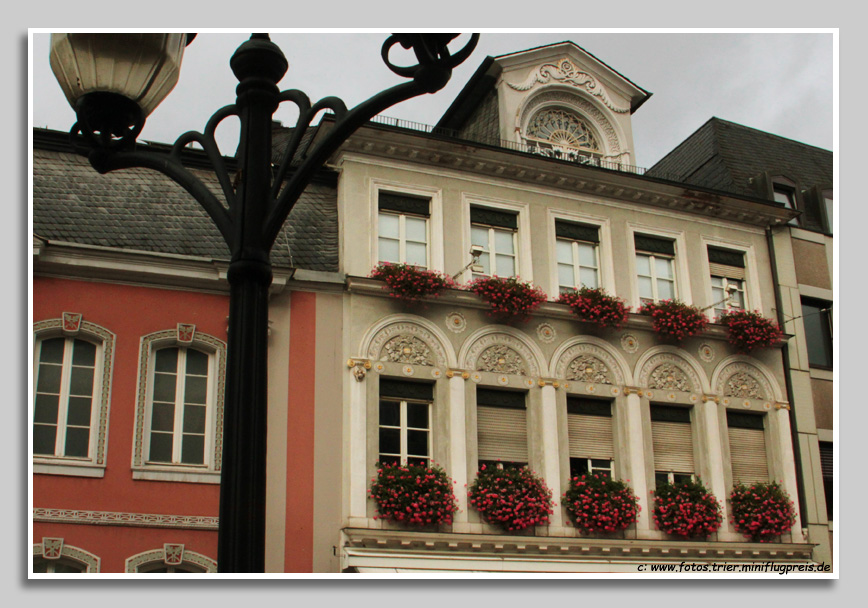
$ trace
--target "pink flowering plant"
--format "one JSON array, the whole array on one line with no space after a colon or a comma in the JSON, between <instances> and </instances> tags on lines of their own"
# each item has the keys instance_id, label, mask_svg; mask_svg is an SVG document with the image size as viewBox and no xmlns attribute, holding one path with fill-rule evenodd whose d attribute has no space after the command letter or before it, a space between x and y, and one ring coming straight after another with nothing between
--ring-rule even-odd
<instances>
[{"instance_id":1,"label":"pink flowering plant","mask_svg":"<svg viewBox=\"0 0 868 608\"><path fill-rule=\"evenodd\" d=\"M423 269L413 265L384 262L375 267L369 276L374 279L385 281L385 287L392 296L408 304L416 303L425 298L439 296L445 289L454 287L454 283L450 277L435 271Z\"/></svg>"},{"instance_id":2,"label":"pink flowering plant","mask_svg":"<svg viewBox=\"0 0 868 608\"><path fill-rule=\"evenodd\" d=\"M686 339L703 331L708 323L708 319L701 309L673 299L654 303L647 303L638 310L640 314L651 316L654 331L661 337L679 344Z\"/></svg>"},{"instance_id":3,"label":"pink flowering plant","mask_svg":"<svg viewBox=\"0 0 868 608\"><path fill-rule=\"evenodd\" d=\"M719 322L728 328L728 337L729 343L736 347L739 353L748 354L756 350L773 347L782 340L783 334L778 325L773 321L764 317L757 311L733 310L726 312L719 318Z\"/></svg>"},{"instance_id":4,"label":"pink flowering plant","mask_svg":"<svg viewBox=\"0 0 868 608\"><path fill-rule=\"evenodd\" d=\"M522 530L530 526L549 524L549 515L553 513L552 493L543 480L528 468L499 468L482 465L468 492L469 502L482 516L487 522L510 531Z\"/></svg>"},{"instance_id":5,"label":"pink flowering plant","mask_svg":"<svg viewBox=\"0 0 868 608\"><path fill-rule=\"evenodd\" d=\"M641 508L638 502L638 498L624 481L611 479L607 475L593 474L585 474L571 479L569 488L562 498L562 503L567 510L577 529L587 534L616 532L624 529L635 522Z\"/></svg>"},{"instance_id":6,"label":"pink flowering plant","mask_svg":"<svg viewBox=\"0 0 868 608\"><path fill-rule=\"evenodd\" d=\"M732 524L737 531L753 541L770 542L782 534L790 531L796 520L794 504L787 493L775 482L746 485L740 484L735 486L730 495L732 510Z\"/></svg>"},{"instance_id":7,"label":"pink flowering plant","mask_svg":"<svg viewBox=\"0 0 868 608\"><path fill-rule=\"evenodd\" d=\"M376 503L378 514L374 519L383 519L418 526L446 524L452 524L453 513L457 510L457 503L454 495L453 482L441 467L434 465L402 465L395 463L377 463L377 476L371 480L369 495Z\"/></svg>"},{"instance_id":8,"label":"pink flowering plant","mask_svg":"<svg viewBox=\"0 0 868 608\"><path fill-rule=\"evenodd\" d=\"M506 324L526 322L534 310L547 300L547 296L542 290L528 282L521 281L518 277L503 278L496 276L475 279L467 286L467 290L473 292L491 306L488 314L497 322Z\"/></svg>"},{"instance_id":9,"label":"pink flowering plant","mask_svg":"<svg viewBox=\"0 0 868 608\"><path fill-rule=\"evenodd\" d=\"M712 493L697 480L671 484L658 485L655 495L653 518L657 528L669 534L686 538L695 537L706 537L719 529L722 522L721 505Z\"/></svg>"},{"instance_id":10,"label":"pink flowering plant","mask_svg":"<svg viewBox=\"0 0 868 608\"><path fill-rule=\"evenodd\" d=\"M577 291L571 291L561 294L557 301L570 307L575 315L582 321L596 324L600 329L609 327L617 329L622 328L628 317L629 308L623 299L607 294L604 289L583 286Z\"/></svg>"}]
</instances>

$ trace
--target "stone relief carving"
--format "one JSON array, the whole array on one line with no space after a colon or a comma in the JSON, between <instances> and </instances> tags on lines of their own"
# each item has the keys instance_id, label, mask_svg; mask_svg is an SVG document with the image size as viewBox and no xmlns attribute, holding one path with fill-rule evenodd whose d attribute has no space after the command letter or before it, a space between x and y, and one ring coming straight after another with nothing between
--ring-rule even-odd
<instances>
[{"instance_id":1,"label":"stone relief carving","mask_svg":"<svg viewBox=\"0 0 868 608\"><path fill-rule=\"evenodd\" d=\"M514 350L505 345L501 344L489 347L481 353L477 361L477 371L486 371L514 375L527 375L527 370L523 358Z\"/></svg>"},{"instance_id":2,"label":"stone relief carving","mask_svg":"<svg viewBox=\"0 0 868 608\"><path fill-rule=\"evenodd\" d=\"M519 127L522 128L529 118L543 105L552 105L557 104L578 110L598 128L608 143L609 147L608 153L612 156L616 156L622 153L619 140L613 126L602 112L590 102L566 91L549 91L538 95L529 101L525 107L521 110L520 123Z\"/></svg>"},{"instance_id":3,"label":"stone relief carving","mask_svg":"<svg viewBox=\"0 0 868 608\"><path fill-rule=\"evenodd\" d=\"M483 336L474 342L463 356L462 367L475 370L481 369L484 364L481 359L483 354L493 346L504 346L515 352L522 362L522 375L539 376L540 372L534 355L530 348L520 340L510 335L503 333L491 333ZM513 373L504 371L499 373Z\"/></svg>"},{"instance_id":4,"label":"stone relief carving","mask_svg":"<svg viewBox=\"0 0 868 608\"><path fill-rule=\"evenodd\" d=\"M431 350L425 342L413 336L405 335L400 335L391 339L385 343L381 352L381 361L385 361L410 364L432 366L434 365L434 361L431 355Z\"/></svg>"},{"instance_id":5,"label":"stone relief carving","mask_svg":"<svg viewBox=\"0 0 868 608\"><path fill-rule=\"evenodd\" d=\"M596 357L588 355L583 355L572 360L568 366L566 375L566 379L597 384L613 384L611 374L609 369L603 361Z\"/></svg>"},{"instance_id":6,"label":"stone relief carving","mask_svg":"<svg viewBox=\"0 0 868 608\"><path fill-rule=\"evenodd\" d=\"M724 387L724 396L731 397L757 399L765 399L766 397L759 383L753 376L745 372L738 372L729 377Z\"/></svg>"},{"instance_id":7,"label":"stone relief carving","mask_svg":"<svg viewBox=\"0 0 868 608\"><path fill-rule=\"evenodd\" d=\"M616 106L609 97L604 87L591 75L581 70L567 58L563 58L556 64L544 64L531 74L524 83L506 83L510 88L520 91L528 91L538 84L547 84L553 81L562 84L566 84L585 91L590 94L599 98L612 111L618 113L625 113L629 111L629 107Z\"/></svg>"},{"instance_id":8,"label":"stone relief carving","mask_svg":"<svg viewBox=\"0 0 868 608\"><path fill-rule=\"evenodd\" d=\"M648 386L655 389L672 390L687 392L691 390L690 382L688 378L680 368L672 364L663 364L654 369L650 376Z\"/></svg>"}]
</instances>

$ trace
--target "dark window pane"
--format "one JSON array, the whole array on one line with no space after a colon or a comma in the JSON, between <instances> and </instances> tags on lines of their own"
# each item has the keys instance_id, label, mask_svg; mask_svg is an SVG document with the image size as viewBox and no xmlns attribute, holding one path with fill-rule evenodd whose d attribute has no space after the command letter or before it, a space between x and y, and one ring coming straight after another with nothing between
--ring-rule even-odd
<instances>
[{"instance_id":1,"label":"dark window pane","mask_svg":"<svg viewBox=\"0 0 868 608\"><path fill-rule=\"evenodd\" d=\"M40 357L40 362L62 363L65 343L65 338L52 338L54 339L43 340L41 344Z\"/></svg>"},{"instance_id":2,"label":"dark window pane","mask_svg":"<svg viewBox=\"0 0 868 608\"><path fill-rule=\"evenodd\" d=\"M429 408L428 404L408 403L407 406L407 427L422 428L428 429L428 412Z\"/></svg>"},{"instance_id":3,"label":"dark window pane","mask_svg":"<svg viewBox=\"0 0 868 608\"><path fill-rule=\"evenodd\" d=\"M72 361L73 365L88 366L93 367L95 363L96 346L89 342L78 339L74 341L73 357Z\"/></svg>"},{"instance_id":4,"label":"dark window pane","mask_svg":"<svg viewBox=\"0 0 868 608\"><path fill-rule=\"evenodd\" d=\"M156 373L154 379L154 388L153 399L156 401L171 402L175 402L176 384L176 377L174 374Z\"/></svg>"},{"instance_id":5,"label":"dark window pane","mask_svg":"<svg viewBox=\"0 0 868 608\"><path fill-rule=\"evenodd\" d=\"M197 350L189 349L186 351L187 355L186 370L187 374L207 375L208 371L208 356L204 353Z\"/></svg>"},{"instance_id":6,"label":"dark window pane","mask_svg":"<svg viewBox=\"0 0 868 608\"><path fill-rule=\"evenodd\" d=\"M72 457L87 457L88 453L89 439L89 428L67 427L66 434L65 455Z\"/></svg>"},{"instance_id":7,"label":"dark window pane","mask_svg":"<svg viewBox=\"0 0 868 608\"><path fill-rule=\"evenodd\" d=\"M200 435L184 435L182 442L182 450L181 461L186 464L204 464L204 437Z\"/></svg>"},{"instance_id":8,"label":"dark window pane","mask_svg":"<svg viewBox=\"0 0 868 608\"><path fill-rule=\"evenodd\" d=\"M199 376L189 376L188 374L185 384L185 395L184 399L185 403L206 404L207 388L207 378Z\"/></svg>"},{"instance_id":9,"label":"dark window pane","mask_svg":"<svg viewBox=\"0 0 868 608\"><path fill-rule=\"evenodd\" d=\"M57 422L59 397L56 395L37 395L35 400L34 415L34 422L41 423L56 424Z\"/></svg>"},{"instance_id":10,"label":"dark window pane","mask_svg":"<svg viewBox=\"0 0 868 608\"><path fill-rule=\"evenodd\" d=\"M382 426L400 426L400 403L389 401L380 401L380 420L379 424Z\"/></svg>"},{"instance_id":11,"label":"dark window pane","mask_svg":"<svg viewBox=\"0 0 868 608\"><path fill-rule=\"evenodd\" d=\"M419 431L409 430L407 433L408 453L417 456L428 456L428 431Z\"/></svg>"},{"instance_id":12,"label":"dark window pane","mask_svg":"<svg viewBox=\"0 0 868 608\"><path fill-rule=\"evenodd\" d=\"M61 372L61 366L53 364L39 364L36 392L40 393L50 393L59 394L60 390Z\"/></svg>"},{"instance_id":13,"label":"dark window pane","mask_svg":"<svg viewBox=\"0 0 868 608\"><path fill-rule=\"evenodd\" d=\"M172 435L167 433L156 433L152 432L150 438L149 460L155 462L171 462L172 458Z\"/></svg>"},{"instance_id":14,"label":"dark window pane","mask_svg":"<svg viewBox=\"0 0 868 608\"><path fill-rule=\"evenodd\" d=\"M384 465L389 464L400 464L400 458L397 456L389 456L381 455L379 458L379 462Z\"/></svg>"},{"instance_id":15,"label":"dark window pane","mask_svg":"<svg viewBox=\"0 0 868 608\"><path fill-rule=\"evenodd\" d=\"M174 429L174 403L153 403L152 420L151 429L155 431L163 431L172 432Z\"/></svg>"},{"instance_id":16,"label":"dark window pane","mask_svg":"<svg viewBox=\"0 0 868 608\"><path fill-rule=\"evenodd\" d=\"M669 484L668 473L664 472L655 472L655 481L657 486Z\"/></svg>"},{"instance_id":17,"label":"dark window pane","mask_svg":"<svg viewBox=\"0 0 868 608\"><path fill-rule=\"evenodd\" d=\"M93 376L94 372L93 368L84 368L74 367L71 369L70 390L70 394L80 396L91 396L93 392Z\"/></svg>"},{"instance_id":18,"label":"dark window pane","mask_svg":"<svg viewBox=\"0 0 868 608\"><path fill-rule=\"evenodd\" d=\"M379 433L379 443L380 447L379 452L385 454L400 454L400 430L396 429L392 429L380 428Z\"/></svg>"},{"instance_id":19,"label":"dark window pane","mask_svg":"<svg viewBox=\"0 0 868 608\"><path fill-rule=\"evenodd\" d=\"M833 364L832 359L832 351L831 330L828 313L823 310L831 305L813 301L802 301L802 314L806 337L809 365L831 368Z\"/></svg>"},{"instance_id":20,"label":"dark window pane","mask_svg":"<svg viewBox=\"0 0 868 608\"><path fill-rule=\"evenodd\" d=\"M75 426L90 426L91 418L91 407L92 399L85 397L70 397L67 419L67 424Z\"/></svg>"},{"instance_id":21,"label":"dark window pane","mask_svg":"<svg viewBox=\"0 0 868 608\"><path fill-rule=\"evenodd\" d=\"M33 430L33 448L35 454L55 454L56 426L36 424Z\"/></svg>"},{"instance_id":22,"label":"dark window pane","mask_svg":"<svg viewBox=\"0 0 868 608\"><path fill-rule=\"evenodd\" d=\"M570 458L570 477L576 477L588 474L588 462L586 458Z\"/></svg>"},{"instance_id":23,"label":"dark window pane","mask_svg":"<svg viewBox=\"0 0 868 608\"><path fill-rule=\"evenodd\" d=\"M692 475L684 473L673 473L674 482L677 484L684 483L688 482L692 480Z\"/></svg>"},{"instance_id":24,"label":"dark window pane","mask_svg":"<svg viewBox=\"0 0 868 608\"><path fill-rule=\"evenodd\" d=\"M423 466L428 466L428 459L424 458L416 458L408 457L408 465Z\"/></svg>"},{"instance_id":25,"label":"dark window pane","mask_svg":"<svg viewBox=\"0 0 868 608\"><path fill-rule=\"evenodd\" d=\"M177 372L177 368L178 348L167 348L159 350L155 354L155 371L159 371L175 373Z\"/></svg>"},{"instance_id":26,"label":"dark window pane","mask_svg":"<svg viewBox=\"0 0 868 608\"><path fill-rule=\"evenodd\" d=\"M82 568L69 564L59 563L55 565L54 570L55 573L82 573Z\"/></svg>"},{"instance_id":27,"label":"dark window pane","mask_svg":"<svg viewBox=\"0 0 868 608\"><path fill-rule=\"evenodd\" d=\"M183 433L205 433L206 410L205 406L195 405L185 405L184 410Z\"/></svg>"}]
</instances>

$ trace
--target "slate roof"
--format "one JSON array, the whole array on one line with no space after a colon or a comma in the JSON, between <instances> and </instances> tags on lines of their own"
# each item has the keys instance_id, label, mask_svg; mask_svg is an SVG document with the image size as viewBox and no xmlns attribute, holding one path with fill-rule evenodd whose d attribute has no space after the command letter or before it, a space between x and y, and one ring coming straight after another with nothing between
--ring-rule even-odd
<instances>
[{"instance_id":1,"label":"slate roof","mask_svg":"<svg viewBox=\"0 0 868 608\"><path fill-rule=\"evenodd\" d=\"M50 241L61 241L131 250L196 256L229 261L229 251L218 231L204 211L189 194L160 173L143 169L130 169L99 175L85 158L64 149L68 134L34 128L33 175L33 233ZM334 272L338 270L338 221L336 185L314 182L306 190L291 213L272 250L273 265ZM219 192L216 178L206 169L190 169L215 192Z\"/></svg>"},{"instance_id":2,"label":"slate roof","mask_svg":"<svg viewBox=\"0 0 868 608\"><path fill-rule=\"evenodd\" d=\"M713 117L646 172L646 176L676 176L678 181L742 195L758 196L750 180L765 172L772 176L781 175L799 182L801 189L807 189L816 186L823 188L831 187L833 181L832 152L769 133Z\"/></svg>"}]
</instances>

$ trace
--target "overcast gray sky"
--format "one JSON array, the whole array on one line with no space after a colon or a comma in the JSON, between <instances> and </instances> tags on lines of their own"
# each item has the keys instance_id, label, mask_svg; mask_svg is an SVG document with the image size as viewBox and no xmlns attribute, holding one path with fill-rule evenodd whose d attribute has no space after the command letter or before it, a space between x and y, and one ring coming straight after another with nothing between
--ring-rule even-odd
<instances>
[{"instance_id":1,"label":"overcast gray sky","mask_svg":"<svg viewBox=\"0 0 868 608\"><path fill-rule=\"evenodd\" d=\"M602 33L582 31L504 33L483 31L479 46L444 90L391 107L384 115L434 125L484 58L567 40L573 41L653 95L633 116L637 164L648 168L713 116L827 149L833 149L833 34L820 32L792 33L775 31L743 33ZM279 86L284 89L300 88L314 100L335 94L351 106L401 79L390 72L380 58L380 49L388 31L359 33L272 33L272 39L282 48L291 66ZM227 63L233 52L250 34L205 29L187 49L178 86L148 120L142 139L170 143L185 130L202 130L213 111L234 101L235 79ZM32 125L67 131L75 119L48 65L49 34L33 34L33 66ZM218 133L223 153L232 154L237 140L237 124L228 120ZM290 104L284 104L276 117L288 124L294 122ZM452 42L454 48L467 37Z\"/></svg>"}]
</instances>

